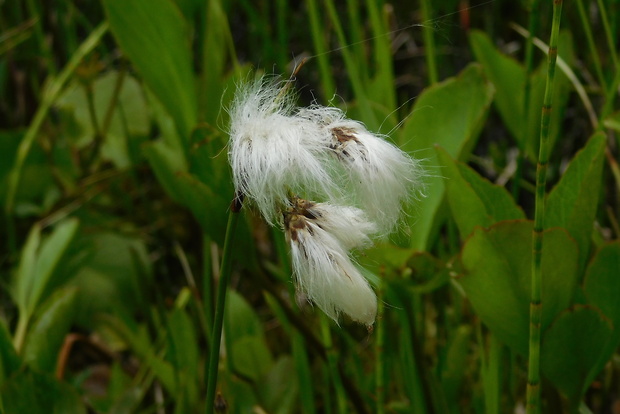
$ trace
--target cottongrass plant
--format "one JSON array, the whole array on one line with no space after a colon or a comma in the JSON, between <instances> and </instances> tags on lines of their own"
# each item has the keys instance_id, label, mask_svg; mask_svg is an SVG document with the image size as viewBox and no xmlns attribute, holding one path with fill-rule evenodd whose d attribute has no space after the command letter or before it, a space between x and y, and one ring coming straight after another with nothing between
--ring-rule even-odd
<instances>
[{"instance_id":1,"label":"cottongrass plant","mask_svg":"<svg viewBox=\"0 0 620 414\"><path fill-rule=\"evenodd\" d=\"M337 160L348 181L353 187L351 194L357 195L358 201L385 234L394 230L402 211L401 207L411 196L419 185L420 168L417 161L384 139L368 131L362 123L347 119L343 111L338 108L313 105L313 106L299 110L299 116L312 120L322 128L321 135Z\"/></svg>"},{"instance_id":2,"label":"cottongrass plant","mask_svg":"<svg viewBox=\"0 0 620 414\"><path fill-rule=\"evenodd\" d=\"M229 155L236 191L254 204L268 223L282 227L290 246L297 289L337 322L342 312L355 321L372 327L376 316L377 298L353 259L352 250L371 246L373 237L383 237L395 229L402 214L402 207L419 187L422 172L418 162L383 138L368 131L361 123L348 119L341 109L316 105L298 109L294 104L294 95L288 91L289 84L276 78L263 78L239 85L230 113L231 118Z\"/></svg>"},{"instance_id":3,"label":"cottongrass plant","mask_svg":"<svg viewBox=\"0 0 620 414\"><path fill-rule=\"evenodd\" d=\"M284 227L287 239L291 247L292 262L298 288L331 318L337 321L340 311L346 314L353 320L370 326L374 323L377 307L376 296L366 280L361 274L350 258L349 249L366 246L371 243L369 236L377 230L375 224L367 220L363 211L354 207L336 206L323 203L315 203L294 197L291 205L284 213Z\"/></svg>"}]
</instances>

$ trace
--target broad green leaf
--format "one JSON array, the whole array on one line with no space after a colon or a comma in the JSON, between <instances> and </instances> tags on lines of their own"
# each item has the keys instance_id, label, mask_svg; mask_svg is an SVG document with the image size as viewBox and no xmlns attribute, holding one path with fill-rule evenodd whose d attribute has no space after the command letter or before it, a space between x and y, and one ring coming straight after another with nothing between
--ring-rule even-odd
<instances>
[{"instance_id":1,"label":"broad green leaf","mask_svg":"<svg viewBox=\"0 0 620 414\"><path fill-rule=\"evenodd\" d=\"M87 411L78 394L74 389L65 383L59 381L50 374L27 370L22 370L3 384L0 388L0 399L5 413L52 414L86 414Z\"/></svg>"},{"instance_id":2,"label":"broad green leaf","mask_svg":"<svg viewBox=\"0 0 620 414\"><path fill-rule=\"evenodd\" d=\"M44 300L44 294L52 285L61 282L53 280L54 274L62 259L68 249L70 244L76 235L79 225L79 221L73 217L62 222L56 227L51 235L42 242L41 247L38 253L34 272L30 286L30 309L34 310L34 307L42 300Z\"/></svg>"},{"instance_id":3,"label":"broad green leaf","mask_svg":"<svg viewBox=\"0 0 620 414\"><path fill-rule=\"evenodd\" d=\"M15 372L20 368L21 362L13 345L10 334L4 322L0 321L0 386Z\"/></svg>"},{"instance_id":4,"label":"broad green leaf","mask_svg":"<svg viewBox=\"0 0 620 414\"><path fill-rule=\"evenodd\" d=\"M225 370L220 373L221 394L226 396L226 401L228 405L228 412L233 413L250 413L255 410L259 403L256 393L254 384L250 384L244 379L242 379L229 370Z\"/></svg>"},{"instance_id":5,"label":"broad green leaf","mask_svg":"<svg viewBox=\"0 0 620 414\"><path fill-rule=\"evenodd\" d=\"M42 305L36 313L26 338L23 350L23 359L26 364L37 370L51 373L55 372L58 354L66 336L74 320L77 289L73 288L63 288L55 291Z\"/></svg>"},{"instance_id":6,"label":"broad green leaf","mask_svg":"<svg viewBox=\"0 0 620 414\"><path fill-rule=\"evenodd\" d=\"M596 308L580 305L576 305L562 313L558 317L544 334L541 347L541 364L544 375L568 398L573 408L576 408L587 388L602 367L600 363L601 354L605 349L612 332L611 323Z\"/></svg>"},{"instance_id":7,"label":"broad green leaf","mask_svg":"<svg viewBox=\"0 0 620 414\"><path fill-rule=\"evenodd\" d=\"M620 299L619 295L620 289L620 242L616 241L605 245L600 248L590 263L587 269L583 287L588 303L599 308L604 314L608 318L613 321L614 326L614 330L620 332Z\"/></svg>"},{"instance_id":8,"label":"broad green leaf","mask_svg":"<svg viewBox=\"0 0 620 414\"><path fill-rule=\"evenodd\" d=\"M230 203L233 196L232 188L230 193L220 193L215 191L213 187L202 182L191 174L177 174L177 188L182 193L183 199L183 204L190 209L206 233L215 241L221 245L223 245Z\"/></svg>"},{"instance_id":9,"label":"broad green leaf","mask_svg":"<svg viewBox=\"0 0 620 414\"><path fill-rule=\"evenodd\" d=\"M264 334L263 327L255 312L240 294L230 289L227 295L225 315L226 333L229 339L233 341L246 336L257 336L262 337Z\"/></svg>"},{"instance_id":10,"label":"broad green leaf","mask_svg":"<svg viewBox=\"0 0 620 414\"><path fill-rule=\"evenodd\" d=\"M278 359L273 366L260 382L258 394L261 401L267 412L279 414L286 414L296 412L295 408L299 392L298 374L295 368L295 364L293 360L290 356L286 355Z\"/></svg>"},{"instance_id":11,"label":"broad green leaf","mask_svg":"<svg viewBox=\"0 0 620 414\"><path fill-rule=\"evenodd\" d=\"M112 232L98 232L82 236L78 241L89 254L82 262L74 277L68 284L79 288L80 294L78 298L76 322L82 326L88 327L94 315L101 312L109 312L119 315L130 315L146 306L145 299L145 293L151 286L152 272L146 246L143 240L136 238Z\"/></svg>"},{"instance_id":12,"label":"broad green leaf","mask_svg":"<svg viewBox=\"0 0 620 414\"><path fill-rule=\"evenodd\" d=\"M442 149L437 146L436 150L443 174L446 178L447 198L462 239L468 236L473 230L475 226L487 227L499 221L525 218L523 211L518 207L506 189L491 183L465 164L455 161Z\"/></svg>"},{"instance_id":13,"label":"broad green leaf","mask_svg":"<svg viewBox=\"0 0 620 414\"><path fill-rule=\"evenodd\" d=\"M191 140L189 156L189 171L198 177L202 182L210 187L216 193L230 197L234 192L226 148L228 137L208 126L202 125L195 129L192 135Z\"/></svg>"},{"instance_id":14,"label":"broad green leaf","mask_svg":"<svg viewBox=\"0 0 620 414\"><path fill-rule=\"evenodd\" d=\"M458 281L464 289L472 305L482 320L500 340L522 355L527 355L528 343L532 248L532 234L533 224L529 221L505 221L496 224L487 229L477 228L463 246L461 259L466 273ZM577 250L574 242L563 229L552 229L545 232L542 259L542 279L543 305L542 326L543 330L548 326L558 313L569 306L576 288L577 275Z\"/></svg>"},{"instance_id":15,"label":"broad green leaf","mask_svg":"<svg viewBox=\"0 0 620 414\"><path fill-rule=\"evenodd\" d=\"M159 181L173 199L191 210L205 232L217 243L222 244L225 235L228 211L233 195L232 186L229 193L223 193L217 190L222 184L213 185L204 183L194 175L186 172L187 168L184 158L179 154L172 151L164 141L157 141L144 147L145 154ZM249 243L249 239L240 238L240 243L245 244ZM214 176L214 180L219 178ZM241 227L240 231L244 231Z\"/></svg>"},{"instance_id":16,"label":"broad green leaf","mask_svg":"<svg viewBox=\"0 0 620 414\"><path fill-rule=\"evenodd\" d=\"M37 223L32 230L23 252L19 268L14 281L14 288L16 301L20 307L20 311L24 314L19 316L28 319L37 306L44 298L44 293L49 290L52 284L61 282L53 280L54 273L60 263L76 233L79 226L78 220L71 218L60 223L49 236L39 243L40 231Z\"/></svg>"},{"instance_id":17,"label":"broad green leaf","mask_svg":"<svg viewBox=\"0 0 620 414\"><path fill-rule=\"evenodd\" d=\"M14 280L13 297L21 313L26 314L29 307L31 289L34 283L33 278L36 262L37 254L41 241L41 228L39 224L33 225L22 249L19 266Z\"/></svg>"},{"instance_id":18,"label":"broad green leaf","mask_svg":"<svg viewBox=\"0 0 620 414\"><path fill-rule=\"evenodd\" d=\"M523 140L523 90L525 83L525 71L521 64L514 59L499 52L488 35L480 30L471 30L469 36L470 43L476 60L483 66L485 74L495 87L496 91L494 98L494 103L508 129L519 142Z\"/></svg>"},{"instance_id":19,"label":"broad green leaf","mask_svg":"<svg viewBox=\"0 0 620 414\"><path fill-rule=\"evenodd\" d=\"M542 108L547 73L546 60L530 74L530 92L529 103L526 109L524 104L525 96L526 72L524 67L517 61L499 51L495 46L488 35L480 31L474 30L470 32L470 43L476 59L484 68L484 72L495 87L496 93L494 102L507 128L530 160L537 160ZM553 109L550 124L550 147L551 149L559 134L564 111L571 87L567 77L558 69L554 85L553 102ZM572 42L569 32L561 32L558 42L560 54L569 64L573 61Z\"/></svg>"},{"instance_id":20,"label":"broad green leaf","mask_svg":"<svg viewBox=\"0 0 620 414\"><path fill-rule=\"evenodd\" d=\"M41 206L41 200L45 198L46 194L55 188L54 178L50 173L48 164L49 160L47 154L39 146L35 145L29 151L21 167L21 182L28 185L20 185L15 191L16 212L21 216L35 214L41 214L41 207L49 209L48 205ZM5 199L8 194L8 189L11 171L18 154L18 149L24 137L23 130L6 130L0 132L0 203L4 203Z\"/></svg>"},{"instance_id":21,"label":"broad green leaf","mask_svg":"<svg viewBox=\"0 0 620 414\"><path fill-rule=\"evenodd\" d=\"M425 179L427 195L418 202L411 212L411 225L410 246L419 250L424 250L434 238L438 225L438 215L445 191L441 169L437 168L438 161L433 150L434 145L440 145L454 158L465 158L474 144L482 126L492 100L493 88L484 78L480 66L472 63L457 76L427 88L418 98L409 118L399 133L403 149L411 154L424 159L428 174Z\"/></svg>"},{"instance_id":22,"label":"broad green leaf","mask_svg":"<svg viewBox=\"0 0 620 414\"><path fill-rule=\"evenodd\" d=\"M229 357L231 361L231 365L234 371L239 373L257 383L261 376L267 373L273 364L271 353L264 339L256 336L244 336L234 341L231 345Z\"/></svg>"},{"instance_id":23,"label":"broad green leaf","mask_svg":"<svg viewBox=\"0 0 620 414\"><path fill-rule=\"evenodd\" d=\"M175 368L175 375L177 382L177 396L180 400L182 394L184 402L192 406L195 404L198 398L198 392L199 374L201 367L197 362L199 359L198 342L194 326L185 311L176 307L169 316L168 321L168 346L167 359L170 360Z\"/></svg>"},{"instance_id":24,"label":"broad green leaf","mask_svg":"<svg viewBox=\"0 0 620 414\"><path fill-rule=\"evenodd\" d=\"M140 0L101 0L107 12L110 28L118 43L151 90L173 118L182 139L186 142L197 120L197 105L189 35L184 18L172 0L149 0L148 4Z\"/></svg>"},{"instance_id":25,"label":"broad green leaf","mask_svg":"<svg viewBox=\"0 0 620 414\"><path fill-rule=\"evenodd\" d=\"M86 40L82 43L71 57L69 61L62 71L56 76L50 75L47 80L43 92L41 104L37 110L29 127L20 143L16 154L15 161L7 179L7 189L5 203L5 210L8 215L12 214L16 195L18 188L27 186L20 186L24 164L30 152L33 143L37 137L40 129L47 116L52 104L57 98L75 69L85 56L89 54L99 43L109 26L104 22L94 29Z\"/></svg>"},{"instance_id":26,"label":"broad green leaf","mask_svg":"<svg viewBox=\"0 0 620 414\"><path fill-rule=\"evenodd\" d=\"M234 52L230 46L234 43L227 17L221 0L214 0L203 4L206 15L206 23L204 29L201 57L202 69L199 80L201 92L198 97L200 104L200 112L202 119L214 127L221 112L221 100L212 97L221 97L226 88L231 86L221 81L226 77L228 51ZM231 56L232 65L239 65L235 56Z\"/></svg>"},{"instance_id":27,"label":"broad green leaf","mask_svg":"<svg viewBox=\"0 0 620 414\"><path fill-rule=\"evenodd\" d=\"M144 152L146 157L158 180L167 192L176 202L183 203L183 194L178 190L176 177L177 173L187 171L187 165L184 156L165 143L163 140L159 140L144 146Z\"/></svg>"},{"instance_id":28,"label":"broad green leaf","mask_svg":"<svg viewBox=\"0 0 620 414\"><path fill-rule=\"evenodd\" d=\"M264 329L256 314L243 297L230 289L227 296L224 324L226 345L231 366L237 371L255 380L270 369L273 363L271 355L264 336Z\"/></svg>"},{"instance_id":29,"label":"broad green leaf","mask_svg":"<svg viewBox=\"0 0 620 414\"><path fill-rule=\"evenodd\" d=\"M618 297L620 290L620 242L616 241L611 243L603 245L597 252L587 267L586 274L583 287L587 303L601 310L605 317L612 322L613 332L610 336L606 349L602 352L600 360L598 361L599 369L604 366L617 348L620 343L620 301Z\"/></svg>"},{"instance_id":30,"label":"broad green leaf","mask_svg":"<svg viewBox=\"0 0 620 414\"><path fill-rule=\"evenodd\" d=\"M118 169L128 168L132 162L130 155L130 141L138 136L146 136L150 129L150 121L143 90L134 77L128 74L121 75L116 71L110 71L101 76L92 83L93 105L100 131L104 128L109 111L112 110L101 150L102 158L113 162ZM58 101L57 106L71 112L79 127L78 146L83 147L91 143L96 134L90 112L86 90L82 82L76 80L72 84ZM116 91L117 85L121 89Z\"/></svg>"},{"instance_id":31,"label":"broad green leaf","mask_svg":"<svg viewBox=\"0 0 620 414\"><path fill-rule=\"evenodd\" d=\"M575 240L579 248L579 263L580 269L584 268L588 257L594 223L596 215L601 185L605 143L606 137L604 133L600 132L590 138L587 144L573 159L559 182L548 195L545 212L545 228L562 227L566 229Z\"/></svg>"},{"instance_id":32,"label":"broad green leaf","mask_svg":"<svg viewBox=\"0 0 620 414\"><path fill-rule=\"evenodd\" d=\"M467 368L469 363L472 331L472 327L464 324L459 326L454 331L446 347L446 351L440 357L439 375L444 394L447 401L456 403L459 399L461 387L466 376Z\"/></svg>"}]
</instances>

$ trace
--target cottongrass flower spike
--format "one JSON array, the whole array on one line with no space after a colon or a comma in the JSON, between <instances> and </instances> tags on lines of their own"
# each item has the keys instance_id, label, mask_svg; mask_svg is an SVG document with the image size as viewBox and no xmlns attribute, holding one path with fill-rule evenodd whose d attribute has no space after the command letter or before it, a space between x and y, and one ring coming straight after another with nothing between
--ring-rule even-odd
<instances>
[{"instance_id":1,"label":"cottongrass flower spike","mask_svg":"<svg viewBox=\"0 0 620 414\"><path fill-rule=\"evenodd\" d=\"M232 169L234 183L236 191L252 199L265 219L272 225L277 222L281 206L286 205L290 192L316 197L334 198L340 190L323 162L325 149L317 133L317 125L305 118L294 116L295 108L291 94L287 92L285 82L276 77L272 78L263 78L255 81L243 83L238 86L232 105L229 110L231 122L230 127L229 159Z\"/></svg>"},{"instance_id":2,"label":"cottongrass flower spike","mask_svg":"<svg viewBox=\"0 0 620 414\"><path fill-rule=\"evenodd\" d=\"M337 161L347 174L347 178L354 191L360 204L372 220L377 222L382 231L386 234L394 230L398 223L402 211L402 207L421 187L422 168L418 161L383 138L368 131L362 123L347 119L343 111L337 108L315 105L300 111L299 115L322 126L324 138L328 147Z\"/></svg>"},{"instance_id":3,"label":"cottongrass flower spike","mask_svg":"<svg viewBox=\"0 0 620 414\"><path fill-rule=\"evenodd\" d=\"M377 300L373 291L349 256L349 248L368 246L370 242L369 235L376 231L375 225L365 219L364 212L353 207L334 206L324 203L315 203L294 197L290 206L284 214L284 223L287 239L290 244L294 271L298 288L316 305L337 322L340 312L348 315L352 320L370 326L374 323L377 310Z\"/></svg>"}]
</instances>

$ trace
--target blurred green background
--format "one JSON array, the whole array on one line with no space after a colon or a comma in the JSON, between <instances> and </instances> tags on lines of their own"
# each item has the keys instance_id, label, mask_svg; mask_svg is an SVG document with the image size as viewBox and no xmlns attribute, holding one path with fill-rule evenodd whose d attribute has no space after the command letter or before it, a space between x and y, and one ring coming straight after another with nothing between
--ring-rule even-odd
<instances>
[{"instance_id":1,"label":"blurred green background","mask_svg":"<svg viewBox=\"0 0 620 414\"><path fill-rule=\"evenodd\" d=\"M208 413L204 400L215 293L228 212L233 191L227 159L228 107L237 82L263 74L287 76L306 58L295 82L300 104L336 105L425 163L426 195L410 205L401 231L358 256L380 298L380 313L373 333L344 319L337 325L295 294L286 244L280 230L269 228L251 208L244 208L234 244L233 269L226 309L216 408L227 413L524 413L527 366L532 225L543 98L553 1L452 1L312 0L298 1L198 0L0 1L0 331L0 410L5 413ZM619 0L576 1L565 3L558 42L559 60L549 121L549 156L543 257L542 384L544 413L579 412L618 413L620 389L620 278L618 134L620 123L618 108L620 8Z\"/></svg>"}]
</instances>

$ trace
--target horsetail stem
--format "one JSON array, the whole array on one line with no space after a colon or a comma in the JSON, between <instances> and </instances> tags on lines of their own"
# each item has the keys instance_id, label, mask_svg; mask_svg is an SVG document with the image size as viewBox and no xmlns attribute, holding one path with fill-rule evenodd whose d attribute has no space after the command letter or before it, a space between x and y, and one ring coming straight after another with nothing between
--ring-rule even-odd
<instances>
[{"instance_id":1,"label":"horsetail stem","mask_svg":"<svg viewBox=\"0 0 620 414\"><path fill-rule=\"evenodd\" d=\"M562 0L553 0L553 18L549 45L547 78L542 111L540 143L536 176L535 215L532 242L533 247L532 258L529 347L527 397L527 414L540 413L541 405L540 360L541 337L542 301L542 272L541 268L543 241L546 175L549 159L549 134L550 116L552 108L552 96L555 74L558 39L562 7Z\"/></svg>"}]
</instances>

